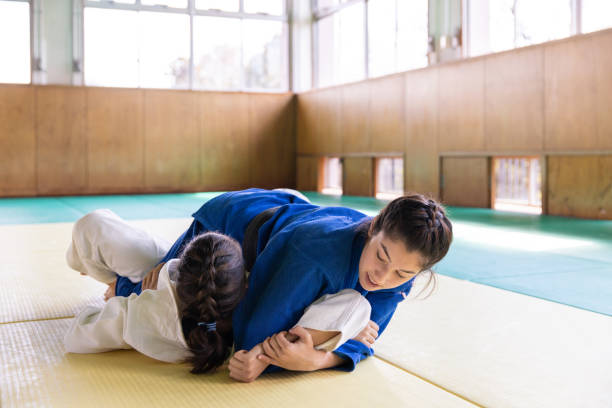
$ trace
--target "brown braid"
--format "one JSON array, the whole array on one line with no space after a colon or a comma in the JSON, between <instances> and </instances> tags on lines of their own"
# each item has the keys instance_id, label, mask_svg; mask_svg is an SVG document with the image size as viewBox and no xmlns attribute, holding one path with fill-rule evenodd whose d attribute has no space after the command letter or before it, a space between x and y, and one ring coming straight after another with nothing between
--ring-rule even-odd
<instances>
[{"instance_id":1,"label":"brown braid","mask_svg":"<svg viewBox=\"0 0 612 408\"><path fill-rule=\"evenodd\" d=\"M246 274L240 245L233 239L221 234L209 232L195 237L187 246L180 257L177 291L184 335L193 355L188 361L193 365L192 373L212 372L225 361L229 355L233 340L231 321L232 313L246 291ZM216 323L216 330L210 331L205 327L197 325L201 323Z\"/></svg>"}]
</instances>

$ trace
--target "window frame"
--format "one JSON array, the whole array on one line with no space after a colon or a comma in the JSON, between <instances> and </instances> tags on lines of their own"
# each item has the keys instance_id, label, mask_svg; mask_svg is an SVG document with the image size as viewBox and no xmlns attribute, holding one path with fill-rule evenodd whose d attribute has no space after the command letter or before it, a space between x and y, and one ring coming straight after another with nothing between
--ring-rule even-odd
<instances>
[{"instance_id":1,"label":"window frame","mask_svg":"<svg viewBox=\"0 0 612 408\"><path fill-rule=\"evenodd\" d=\"M73 11L75 26L73 37L74 72L80 76L78 83L84 84L84 11L86 7L91 8L132 11L141 11L188 15L190 24L189 84L187 88L181 88L185 90L229 92L287 93L292 91L292 81L291 74L292 56L290 6L290 0L283 0L284 11L283 15L274 15L263 13L244 13L244 0L239 0L239 12L216 10L204 10L196 9L194 0L187 0L187 8L178 8L161 5L143 5L140 0L135 0L134 4L117 3L111 0L77 0ZM240 87L236 89L203 89L194 87L194 19L197 16L232 18L242 20L280 21L283 25L284 33L284 42L286 58L284 70L285 76L285 88L246 88L245 73L243 60L244 48L244 41L241 41L241 66ZM135 88L144 88L139 84ZM173 88L161 88L165 89L175 89Z\"/></svg>"}]
</instances>

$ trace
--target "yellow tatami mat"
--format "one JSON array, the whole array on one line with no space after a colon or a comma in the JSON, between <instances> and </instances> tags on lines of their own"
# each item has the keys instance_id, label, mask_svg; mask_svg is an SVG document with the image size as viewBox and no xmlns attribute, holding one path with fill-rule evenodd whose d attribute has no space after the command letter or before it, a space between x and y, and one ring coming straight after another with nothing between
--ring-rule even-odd
<instances>
[{"instance_id":1,"label":"yellow tatami mat","mask_svg":"<svg viewBox=\"0 0 612 408\"><path fill-rule=\"evenodd\" d=\"M367 359L353 374L331 370L312 373L288 373L267 375L250 384L237 383L231 380L224 369L214 375L191 375L186 365L177 365L158 362L134 351L120 351L90 355L64 354L62 339L71 319L53 320L0 325L2 407L48 406L53 407L131 407L135 406L158 407L325 407L380 407L384 406L445 407L468 407L472 405L455 396L376 358Z\"/></svg>"},{"instance_id":2,"label":"yellow tatami mat","mask_svg":"<svg viewBox=\"0 0 612 408\"><path fill-rule=\"evenodd\" d=\"M161 363L130 350L88 355L64 354L62 339L73 314L87 304L101 304L105 286L79 274L65 266L64 254L70 240L71 224L27 225L0 226L0 244L4 251L0 268L0 404L3 408L35 406L56 407L109 406L210 407L308 407L317 406L362 407L397 406L436 407L468 407L473 405L461 398L380 359L371 358L361 364L354 373L345 373L332 370L306 374L288 373L264 376L251 384L241 384L230 380L225 369L214 375L197 376L190 374L187 366ZM190 219L138 221L131 223L172 241L189 225Z\"/></svg>"},{"instance_id":3,"label":"yellow tatami mat","mask_svg":"<svg viewBox=\"0 0 612 408\"><path fill-rule=\"evenodd\" d=\"M492 407L612 407L612 317L486 286L438 275L439 285L434 295L424 300L409 300L402 303L388 328L376 345L377 355L411 372L480 404Z\"/></svg>"},{"instance_id":4,"label":"yellow tatami mat","mask_svg":"<svg viewBox=\"0 0 612 408\"><path fill-rule=\"evenodd\" d=\"M106 286L88 277L81 276L66 265L65 252L70 242L72 223L60 223L56 224L18 225L0 226L0 246L3 251L0 266L0 323L74 316L77 311L87 305L101 304ZM131 224L172 241L182 233L191 220L187 219L170 219L172 220L130 221Z\"/></svg>"}]
</instances>

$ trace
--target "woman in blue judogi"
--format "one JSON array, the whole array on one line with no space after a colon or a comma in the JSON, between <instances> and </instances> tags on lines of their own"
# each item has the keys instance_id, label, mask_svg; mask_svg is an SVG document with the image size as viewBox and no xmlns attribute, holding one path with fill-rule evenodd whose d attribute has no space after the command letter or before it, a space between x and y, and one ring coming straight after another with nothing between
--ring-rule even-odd
<instances>
[{"instance_id":1,"label":"woman in blue judogi","mask_svg":"<svg viewBox=\"0 0 612 408\"><path fill-rule=\"evenodd\" d=\"M392 201L374 219L352 209L340 207L320 207L287 191L251 189L223 194L207 202L193 215L194 221L173 245L161 262L176 258L191 239L204 231L216 231L230 236L242 244L247 266L250 271L247 294L233 313L235 350L249 350L263 341L265 354L255 361L238 351L230 363L231 376L238 379L246 373L270 364L288 369L311 370L336 366L352 370L358 362L372 354L373 350L357 340L349 340L332 353L318 351L310 346L307 333L295 329L291 332L298 337L297 346L287 344L285 336L273 335L293 327L302 315L305 308L323 295L335 293L347 288L354 289L366 297L372 306L371 327L367 340L372 346L377 335L386 328L398 304L410 291L414 277L422 271L426 271L447 253L452 239L452 227L441 205L420 195L405 196ZM117 295L124 296L141 291L141 284L134 284L129 279L118 277L115 289Z\"/></svg>"}]
</instances>

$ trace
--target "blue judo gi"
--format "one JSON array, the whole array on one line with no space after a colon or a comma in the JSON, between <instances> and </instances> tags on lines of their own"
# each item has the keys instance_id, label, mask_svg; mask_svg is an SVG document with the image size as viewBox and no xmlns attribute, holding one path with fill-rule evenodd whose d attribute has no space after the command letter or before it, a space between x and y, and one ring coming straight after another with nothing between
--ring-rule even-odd
<instances>
[{"instance_id":1,"label":"blue judo gi","mask_svg":"<svg viewBox=\"0 0 612 408\"><path fill-rule=\"evenodd\" d=\"M178 257L186 244L195 236L207 231L217 231L232 237L242 244L246 227L256 215L269 208L279 207L273 216L258 229L257 257L249 276L249 285L246 295L233 314L233 323L235 350L249 350L270 335L293 327L302 315L305 308L323 295L335 293L347 288L355 289L367 298L372 307L371 319L379 325L379 335L384 331L398 304L411 289L412 280L397 288L370 292L363 289L358 280L359 261L366 241L366 234L360 226L371 218L362 213L345 207L319 207L286 192L255 189L221 194L204 204L193 216L194 220L190 227L178 239L161 262ZM352 370L359 361L373 354L373 350L358 341L350 340L333 352L346 360L346 365L340 368ZM116 295L127 296L131 293L140 293L141 284L133 284L125 277L117 280Z\"/></svg>"}]
</instances>

